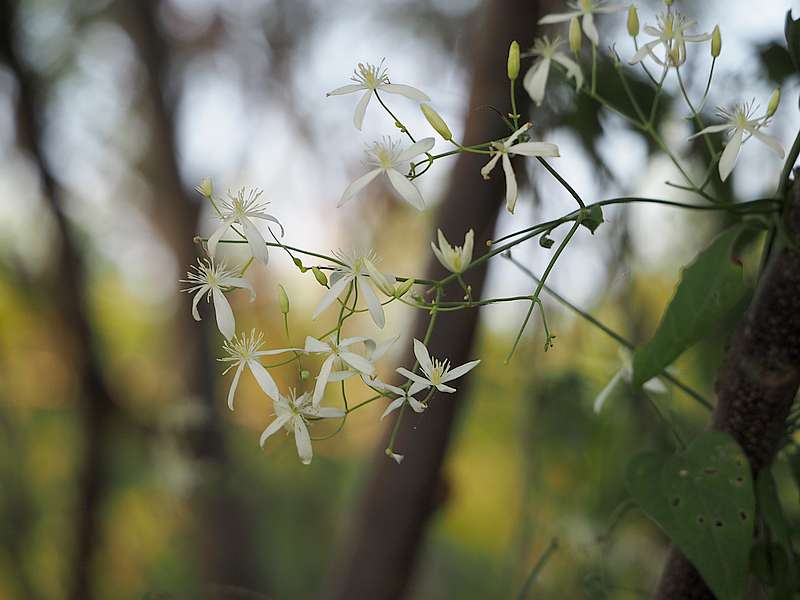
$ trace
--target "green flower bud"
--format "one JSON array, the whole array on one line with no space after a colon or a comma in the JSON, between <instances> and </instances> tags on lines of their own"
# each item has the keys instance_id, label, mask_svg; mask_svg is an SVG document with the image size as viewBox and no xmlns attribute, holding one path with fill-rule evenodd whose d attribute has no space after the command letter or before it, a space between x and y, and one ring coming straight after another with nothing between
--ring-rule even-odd
<instances>
[{"instance_id":1,"label":"green flower bud","mask_svg":"<svg viewBox=\"0 0 800 600\"><path fill-rule=\"evenodd\" d=\"M300 374L300 376L301 380L305 381L311 378L311 373L307 370L302 370Z\"/></svg>"},{"instance_id":2,"label":"green flower bud","mask_svg":"<svg viewBox=\"0 0 800 600\"><path fill-rule=\"evenodd\" d=\"M716 25L712 33L711 48L711 55L715 58L719 56L721 52L721 46L722 42L720 29L718 25Z\"/></svg>"},{"instance_id":3,"label":"green flower bud","mask_svg":"<svg viewBox=\"0 0 800 600\"><path fill-rule=\"evenodd\" d=\"M447 124L435 110L427 104L421 104L420 108L424 116L435 131L440 134L445 141L451 141L453 136Z\"/></svg>"},{"instance_id":4,"label":"green flower bud","mask_svg":"<svg viewBox=\"0 0 800 600\"><path fill-rule=\"evenodd\" d=\"M302 273L305 273L308 269L305 267L300 259L295 257L293 260L294 263Z\"/></svg>"},{"instance_id":5,"label":"green flower bud","mask_svg":"<svg viewBox=\"0 0 800 600\"><path fill-rule=\"evenodd\" d=\"M771 118L775 113L779 106L781 98L781 87L776 88L771 96L768 104L766 116Z\"/></svg>"},{"instance_id":6,"label":"green flower bud","mask_svg":"<svg viewBox=\"0 0 800 600\"><path fill-rule=\"evenodd\" d=\"M569 41L570 49L576 54L580 52L582 41L581 27L577 16L573 16L570 20L569 31Z\"/></svg>"},{"instance_id":7,"label":"green flower bud","mask_svg":"<svg viewBox=\"0 0 800 600\"><path fill-rule=\"evenodd\" d=\"M394 294L395 298L400 298L404 296L411 288L414 284L414 279L407 279L407 280L397 285Z\"/></svg>"},{"instance_id":8,"label":"green flower bud","mask_svg":"<svg viewBox=\"0 0 800 600\"><path fill-rule=\"evenodd\" d=\"M205 197L210 199L213 194L213 183L210 177L205 177L198 186L195 187L195 190Z\"/></svg>"},{"instance_id":9,"label":"green flower bud","mask_svg":"<svg viewBox=\"0 0 800 600\"><path fill-rule=\"evenodd\" d=\"M325 274L317 267L312 267L312 272L314 276L318 283L324 287L328 287L328 280Z\"/></svg>"},{"instance_id":10,"label":"green flower bud","mask_svg":"<svg viewBox=\"0 0 800 600\"><path fill-rule=\"evenodd\" d=\"M628 11L627 24L627 28L628 32L631 37L637 37L640 31L640 24L637 10L635 5L631 5Z\"/></svg>"},{"instance_id":11,"label":"green flower bud","mask_svg":"<svg viewBox=\"0 0 800 600\"><path fill-rule=\"evenodd\" d=\"M278 291L280 311L285 315L289 313L290 307L288 296L285 289L282 285L278 285Z\"/></svg>"},{"instance_id":12,"label":"green flower bud","mask_svg":"<svg viewBox=\"0 0 800 600\"><path fill-rule=\"evenodd\" d=\"M518 41L512 41L509 48L507 68L508 78L513 81L518 77L520 68L520 51Z\"/></svg>"}]
</instances>

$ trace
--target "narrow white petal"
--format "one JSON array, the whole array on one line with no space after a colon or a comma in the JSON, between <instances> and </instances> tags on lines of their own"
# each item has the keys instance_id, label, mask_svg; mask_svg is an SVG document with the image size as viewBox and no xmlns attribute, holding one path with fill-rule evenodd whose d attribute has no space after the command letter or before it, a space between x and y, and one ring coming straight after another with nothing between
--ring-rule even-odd
<instances>
[{"instance_id":1,"label":"narrow white petal","mask_svg":"<svg viewBox=\"0 0 800 600\"><path fill-rule=\"evenodd\" d=\"M319 407L315 412L315 416L319 418L339 418L344 417L346 413L342 410L337 408L331 407Z\"/></svg>"},{"instance_id":2,"label":"narrow white petal","mask_svg":"<svg viewBox=\"0 0 800 600\"><path fill-rule=\"evenodd\" d=\"M427 137L429 138L424 138L414 143L399 154L397 160L398 164L409 161L413 158L421 154L427 153L433 148L435 141L433 137Z\"/></svg>"},{"instance_id":3,"label":"narrow white petal","mask_svg":"<svg viewBox=\"0 0 800 600\"><path fill-rule=\"evenodd\" d=\"M282 428L287 423L291 417L291 413L279 415L275 420L273 420L270 424L261 434L259 443L261 447L263 447L267 439Z\"/></svg>"},{"instance_id":4,"label":"narrow white petal","mask_svg":"<svg viewBox=\"0 0 800 600\"><path fill-rule=\"evenodd\" d=\"M431 247L436 257L445 269L449 271L454 272L454 268L452 264L449 263L436 245L431 241Z\"/></svg>"},{"instance_id":5,"label":"narrow white petal","mask_svg":"<svg viewBox=\"0 0 800 600\"><path fill-rule=\"evenodd\" d=\"M608 399L616 389L623 379L623 370L619 370L597 396L593 405L593 409L596 414L599 414Z\"/></svg>"},{"instance_id":6,"label":"narrow white petal","mask_svg":"<svg viewBox=\"0 0 800 600\"><path fill-rule=\"evenodd\" d=\"M310 336L307 336L304 347L304 351L307 353L329 353L331 350L328 344Z\"/></svg>"},{"instance_id":7,"label":"narrow white petal","mask_svg":"<svg viewBox=\"0 0 800 600\"><path fill-rule=\"evenodd\" d=\"M310 464L313 456L313 452L309 433L306 425L302 418L298 417L294 417L293 421L295 441L299 457L302 463L306 465Z\"/></svg>"},{"instance_id":8,"label":"narrow white petal","mask_svg":"<svg viewBox=\"0 0 800 600\"><path fill-rule=\"evenodd\" d=\"M510 159L507 154L503 154L502 163L506 180L506 205L508 212L513 214L517 198L517 184L515 174L512 167Z\"/></svg>"},{"instance_id":9,"label":"narrow white petal","mask_svg":"<svg viewBox=\"0 0 800 600\"><path fill-rule=\"evenodd\" d=\"M361 130L366 110L373 93L372 90L367 90L357 104L354 115L354 124L357 130Z\"/></svg>"},{"instance_id":10,"label":"narrow white petal","mask_svg":"<svg viewBox=\"0 0 800 600\"><path fill-rule=\"evenodd\" d=\"M228 395L228 406L231 411L235 410L234 409L234 398L235 394L244 366L244 362L240 362L237 367L233 377L230 389Z\"/></svg>"},{"instance_id":11,"label":"narrow white petal","mask_svg":"<svg viewBox=\"0 0 800 600\"><path fill-rule=\"evenodd\" d=\"M247 364L260 387L268 397L276 401L279 397L279 392L276 383L267 370L258 361L250 359Z\"/></svg>"},{"instance_id":12,"label":"narrow white petal","mask_svg":"<svg viewBox=\"0 0 800 600\"><path fill-rule=\"evenodd\" d=\"M367 375L373 375L375 371L374 366L367 359L352 352L342 351L340 354L341 359L347 364L358 371Z\"/></svg>"},{"instance_id":13,"label":"narrow white petal","mask_svg":"<svg viewBox=\"0 0 800 600\"><path fill-rule=\"evenodd\" d=\"M330 289L325 294L316 308L312 316L312 320L316 319L319 315L333 303L343 292L353 279L353 275L346 275L331 285Z\"/></svg>"},{"instance_id":14,"label":"narrow white petal","mask_svg":"<svg viewBox=\"0 0 800 600\"><path fill-rule=\"evenodd\" d=\"M362 336L354 336L352 337L344 338L339 341L336 345L341 349L350 346L357 343L370 341L368 337Z\"/></svg>"},{"instance_id":15,"label":"narrow white petal","mask_svg":"<svg viewBox=\"0 0 800 600\"><path fill-rule=\"evenodd\" d=\"M560 13L547 15L541 18L538 22L538 24L552 24L556 23L569 21L573 16L579 16L582 14L579 10L567 13Z\"/></svg>"},{"instance_id":16,"label":"narrow white petal","mask_svg":"<svg viewBox=\"0 0 800 600\"><path fill-rule=\"evenodd\" d=\"M414 339L413 344L413 350L416 358L419 364L425 373L430 373L433 369L433 367L429 352L424 343L417 339Z\"/></svg>"},{"instance_id":17,"label":"narrow white petal","mask_svg":"<svg viewBox=\"0 0 800 600\"><path fill-rule=\"evenodd\" d=\"M478 360L474 360L476 361L471 361L460 366L452 369L447 372L442 378L442 382L448 382L462 376L471 370L478 365L482 361Z\"/></svg>"},{"instance_id":18,"label":"narrow white petal","mask_svg":"<svg viewBox=\"0 0 800 600\"><path fill-rule=\"evenodd\" d=\"M423 390L428 389L432 384L428 381L425 380L421 381L415 381L410 387L408 391L408 395L413 395Z\"/></svg>"},{"instance_id":19,"label":"narrow white petal","mask_svg":"<svg viewBox=\"0 0 800 600\"><path fill-rule=\"evenodd\" d=\"M687 139L691 140L705 134L718 133L733 128L731 124L725 123L727 124L722 124L709 126L694 134Z\"/></svg>"},{"instance_id":20,"label":"narrow white petal","mask_svg":"<svg viewBox=\"0 0 800 600\"><path fill-rule=\"evenodd\" d=\"M370 316L376 325L380 328L385 327L385 314L380 302L365 276L361 275L357 277L358 288L367 305Z\"/></svg>"},{"instance_id":21,"label":"narrow white petal","mask_svg":"<svg viewBox=\"0 0 800 600\"><path fill-rule=\"evenodd\" d=\"M326 96L339 95L347 94L356 92L362 90L366 89L363 84L350 84L337 88L327 93Z\"/></svg>"},{"instance_id":22,"label":"narrow white petal","mask_svg":"<svg viewBox=\"0 0 800 600\"><path fill-rule=\"evenodd\" d=\"M579 65L574 61L562 53L557 53L552 57L555 61L563 66L567 69L567 77L572 77L576 82L576 88L579 89L583 86L583 74Z\"/></svg>"},{"instance_id":23,"label":"narrow white petal","mask_svg":"<svg viewBox=\"0 0 800 600\"><path fill-rule=\"evenodd\" d=\"M658 394L665 394L669 391L667 387L661 379L657 377L654 377L643 384L643 389L648 392Z\"/></svg>"},{"instance_id":24,"label":"narrow white petal","mask_svg":"<svg viewBox=\"0 0 800 600\"><path fill-rule=\"evenodd\" d=\"M195 293L192 302L192 315L195 321L200 321L201 319L197 306L200 300L209 290L209 286L204 285Z\"/></svg>"},{"instance_id":25,"label":"narrow white petal","mask_svg":"<svg viewBox=\"0 0 800 600\"><path fill-rule=\"evenodd\" d=\"M456 389L441 383L435 386L438 391L446 393L454 393L457 391Z\"/></svg>"},{"instance_id":26,"label":"narrow white petal","mask_svg":"<svg viewBox=\"0 0 800 600\"><path fill-rule=\"evenodd\" d=\"M264 264L268 264L268 248L263 237L254 224L246 217L242 217L240 221L244 231L243 232L247 241L251 252L254 258Z\"/></svg>"},{"instance_id":27,"label":"narrow white petal","mask_svg":"<svg viewBox=\"0 0 800 600\"><path fill-rule=\"evenodd\" d=\"M378 88L382 91L385 91L389 93L402 95L410 99L422 102L429 102L431 98L418 89L408 85L400 84L383 84Z\"/></svg>"},{"instance_id":28,"label":"narrow white petal","mask_svg":"<svg viewBox=\"0 0 800 600\"><path fill-rule=\"evenodd\" d=\"M316 382L312 399L312 406L318 407L324 395L325 390L336 356L332 354L326 358L321 367Z\"/></svg>"},{"instance_id":29,"label":"narrow white petal","mask_svg":"<svg viewBox=\"0 0 800 600\"><path fill-rule=\"evenodd\" d=\"M719 162L719 172L721 180L725 181L732 171L736 163L742 142L743 134L743 130L737 130L727 144L723 152Z\"/></svg>"},{"instance_id":30,"label":"narrow white petal","mask_svg":"<svg viewBox=\"0 0 800 600\"><path fill-rule=\"evenodd\" d=\"M419 384L424 386L423 390L424 389L431 386L431 382L423 377L412 372L402 367L396 369L396 372L411 380L415 384L413 385Z\"/></svg>"},{"instance_id":31,"label":"narrow white petal","mask_svg":"<svg viewBox=\"0 0 800 600\"><path fill-rule=\"evenodd\" d=\"M556 144L545 142L523 142L513 146L509 149L509 153L535 157L560 157L558 146Z\"/></svg>"},{"instance_id":32,"label":"narrow white petal","mask_svg":"<svg viewBox=\"0 0 800 600\"><path fill-rule=\"evenodd\" d=\"M754 130L750 133L757 139L768 146L774 151L782 158L784 158L784 150L782 145L778 139L770 135L761 132L757 130Z\"/></svg>"},{"instance_id":33,"label":"narrow white petal","mask_svg":"<svg viewBox=\"0 0 800 600\"><path fill-rule=\"evenodd\" d=\"M592 13L588 13L583 15L582 22L582 27L585 34L590 39L594 46L599 46L599 34L596 27L594 23L594 18Z\"/></svg>"},{"instance_id":34,"label":"narrow white petal","mask_svg":"<svg viewBox=\"0 0 800 600\"><path fill-rule=\"evenodd\" d=\"M417 413L421 413L425 410L426 406L414 398L409 396L407 399L412 409Z\"/></svg>"},{"instance_id":35,"label":"narrow white petal","mask_svg":"<svg viewBox=\"0 0 800 600\"><path fill-rule=\"evenodd\" d=\"M416 186L397 170L393 169L387 169L386 173L393 187L404 200L419 210L424 210L425 206L424 200Z\"/></svg>"},{"instance_id":36,"label":"narrow white petal","mask_svg":"<svg viewBox=\"0 0 800 600\"><path fill-rule=\"evenodd\" d=\"M229 303L222 292L214 287L212 293L214 306L217 324L220 331L228 341L235 335L235 321L233 312Z\"/></svg>"},{"instance_id":37,"label":"narrow white petal","mask_svg":"<svg viewBox=\"0 0 800 600\"><path fill-rule=\"evenodd\" d=\"M379 168L370 171L364 175L358 178L348 185L348 186L344 191L336 207L340 207L350 200L363 189L383 171Z\"/></svg>"},{"instance_id":38,"label":"narrow white petal","mask_svg":"<svg viewBox=\"0 0 800 600\"><path fill-rule=\"evenodd\" d=\"M389 414L395 410L401 407L405 400L404 397L401 396L390 403L387 407L383 414L381 415L380 420L382 420Z\"/></svg>"},{"instance_id":39,"label":"narrow white petal","mask_svg":"<svg viewBox=\"0 0 800 600\"><path fill-rule=\"evenodd\" d=\"M481 168L480 173L484 179L489 179L489 175L496 165L501 156L501 152L496 152L486 164Z\"/></svg>"},{"instance_id":40,"label":"narrow white petal","mask_svg":"<svg viewBox=\"0 0 800 600\"><path fill-rule=\"evenodd\" d=\"M504 143L507 148L516 141L519 137L521 135L527 131L532 127L532 123L527 122L521 126L508 137Z\"/></svg>"},{"instance_id":41,"label":"narrow white petal","mask_svg":"<svg viewBox=\"0 0 800 600\"><path fill-rule=\"evenodd\" d=\"M209 256L213 259L215 257L217 246L222 237L232 223L234 219L226 219L219 228L212 233L208 240L207 244Z\"/></svg>"},{"instance_id":42,"label":"narrow white petal","mask_svg":"<svg viewBox=\"0 0 800 600\"><path fill-rule=\"evenodd\" d=\"M542 58L533 66L527 72L523 80L523 86L538 107L542 104L545 94L546 85L549 74L550 59Z\"/></svg>"},{"instance_id":43,"label":"narrow white petal","mask_svg":"<svg viewBox=\"0 0 800 600\"><path fill-rule=\"evenodd\" d=\"M226 287L232 287L236 288L247 289L250 293L250 301L252 302L255 297L255 291L253 287L248 280L242 277L230 277L223 280L220 284Z\"/></svg>"},{"instance_id":44,"label":"narrow white petal","mask_svg":"<svg viewBox=\"0 0 800 600\"><path fill-rule=\"evenodd\" d=\"M472 260L474 240L474 230L470 229L465 235L464 246L463 244L462 251L463 258L462 263L462 268L470 264Z\"/></svg>"},{"instance_id":45,"label":"narrow white petal","mask_svg":"<svg viewBox=\"0 0 800 600\"><path fill-rule=\"evenodd\" d=\"M269 221L276 224L280 227L281 234L282 238L285 234L284 229L280 221L276 218L270 215L262 213L251 213L247 216L253 218L257 218Z\"/></svg>"},{"instance_id":46,"label":"narrow white petal","mask_svg":"<svg viewBox=\"0 0 800 600\"><path fill-rule=\"evenodd\" d=\"M629 64L633 65L638 63L645 59L649 55L650 55L655 47L661 43L660 40L655 40L643 45L639 49L629 61L628 60Z\"/></svg>"}]
</instances>

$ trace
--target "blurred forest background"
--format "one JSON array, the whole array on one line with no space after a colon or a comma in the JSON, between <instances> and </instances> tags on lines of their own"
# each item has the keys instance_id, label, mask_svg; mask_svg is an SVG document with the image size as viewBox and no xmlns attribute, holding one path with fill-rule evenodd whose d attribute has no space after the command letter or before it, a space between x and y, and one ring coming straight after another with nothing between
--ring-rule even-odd
<instances>
[{"instance_id":1,"label":"blurred forest background","mask_svg":"<svg viewBox=\"0 0 800 600\"><path fill-rule=\"evenodd\" d=\"M371 243L395 273L423 274L436 227L443 227L452 241L474 226L484 240L565 213L571 200L533 167L513 218L501 211L502 177L483 184L475 161L458 159L421 180L432 209L418 215L379 186L341 210L334 209L341 190L357 172L364 144L394 128L377 110L368 112L364 134L352 129L353 98L325 98L325 92L346 83L356 63L386 60L393 80L425 90L450 125L468 144L503 126L488 106L506 107L505 53L512 38L530 47L541 15L564 8L558 0L340 0L3 0L0 28L0 598L35 600L143 599L502 598L517 595L536 560L555 537L559 546L535 583L535 598L645 598L660 571L668 540L637 511L629 511L610 529L626 498L622 473L632 453L669 445L668 436L650 406L634 398L616 398L599 417L592 412L592 400L621 365L616 343L558 304L546 301L556 346L545 354L539 323L527 330L523 349L509 365L502 364L524 307L496 306L447 320L436 344L438 355L484 359L461 394L442 400L402 430L398 450L408 457L400 466L384 457L382 406L354 413L342 434L316 445L312 466L301 466L290 438L257 447L272 408L251 381L243 379L236 412L227 411L214 319L194 323L178 282L198 252L192 236L211 232L213 219L193 187L206 175L222 190L248 185L263 188L292 245L319 251ZM596 236L582 231L550 281L554 288L637 343L651 335L684 263L725 223L713 216L632 207L608 213ZM556 82L544 106L529 113L541 136L560 145L559 170L591 201L625 192L688 200L662 182L675 176L664 156L615 118ZM780 45L785 13L794 2L715 1L675 3L700 21L699 30L723 29L723 50L709 107L756 98L764 105L774 85L782 83L785 101L771 130L788 147L800 122L796 108L798 87ZM241 329L257 326L283 346L277 283L289 292L294 343L315 332L308 316L321 295L310 274L302 275L276 251L269 269L255 273L256 303L233 297ZM782 165L764 149L747 146L735 175L718 194L733 201L768 193ZM682 357L679 374L708 397L727 331L720 331ZM492 295L529 293L533 281L509 262L499 259L472 283ZM677 390L662 405L686 431L701 431L707 416ZM386 332L404 336L385 364L387 378L410 345L415 316L395 307ZM677 145L690 134L683 107L665 101L660 125ZM599 20L624 57L632 53L621 15ZM785 461L776 472L795 527L800 513ZM532 241L514 257L539 273L549 254ZM413 104L398 102L398 110L413 127L427 128ZM702 55L689 87L701 95L709 57ZM641 21L652 22L658 2L640 2ZM279 387L292 385L288 369Z\"/></svg>"}]
</instances>

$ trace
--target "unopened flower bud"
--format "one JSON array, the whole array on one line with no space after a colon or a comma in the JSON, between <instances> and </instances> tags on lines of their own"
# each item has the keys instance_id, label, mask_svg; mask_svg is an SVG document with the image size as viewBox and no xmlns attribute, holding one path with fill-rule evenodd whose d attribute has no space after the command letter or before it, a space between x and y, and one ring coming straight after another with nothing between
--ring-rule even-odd
<instances>
[{"instance_id":1,"label":"unopened flower bud","mask_svg":"<svg viewBox=\"0 0 800 600\"><path fill-rule=\"evenodd\" d=\"M421 104L420 108L424 116L435 131L440 134L445 141L451 141L453 136L447 124L437 112L428 104Z\"/></svg>"},{"instance_id":2,"label":"unopened flower bud","mask_svg":"<svg viewBox=\"0 0 800 600\"><path fill-rule=\"evenodd\" d=\"M300 376L301 380L305 381L311 378L311 373L307 370L302 370L300 374Z\"/></svg>"},{"instance_id":3,"label":"unopened flower bud","mask_svg":"<svg viewBox=\"0 0 800 600\"><path fill-rule=\"evenodd\" d=\"M328 280L325 274L317 267L312 267L312 272L315 278L320 285L324 287L328 287Z\"/></svg>"},{"instance_id":4,"label":"unopened flower bud","mask_svg":"<svg viewBox=\"0 0 800 600\"><path fill-rule=\"evenodd\" d=\"M290 307L288 296L285 289L282 285L278 285L278 291L280 311L285 315L289 313Z\"/></svg>"},{"instance_id":5,"label":"unopened flower bud","mask_svg":"<svg viewBox=\"0 0 800 600\"><path fill-rule=\"evenodd\" d=\"M520 67L520 51L518 41L512 41L509 48L507 68L508 78L513 81L518 78Z\"/></svg>"},{"instance_id":6,"label":"unopened flower bud","mask_svg":"<svg viewBox=\"0 0 800 600\"><path fill-rule=\"evenodd\" d=\"M210 199L213 194L213 183L210 177L205 177L198 186L195 187L195 190L205 197Z\"/></svg>"},{"instance_id":7,"label":"unopened flower bud","mask_svg":"<svg viewBox=\"0 0 800 600\"><path fill-rule=\"evenodd\" d=\"M569 41L570 49L576 54L580 52L582 41L581 27L577 16L573 16L570 20L569 31Z\"/></svg>"},{"instance_id":8,"label":"unopened flower bud","mask_svg":"<svg viewBox=\"0 0 800 600\"><path fill-rule=\"evenodd\" d=\"M664 4L668 7L669 7L673 4L673 0L664 0Z\"/></svg>"},{"instance_id":9,"label":"unopened flower bud","mask_svg":"<svg viewBox=\"0 0 800 600\"><path fill-rule=\"evenodd\" d=\"M771 118L775 113L779 106L781 98L781 88L779 87L774 90L774 91L770 98L767 109L766 116Z\"/></svg>"},{"instance_id":10,"label":"unopened flower bud","mask_svg":"<svg viewBox=\"0 0 800 600\"><path fill-rule=\"evenodd\" d=\"M294 263L301 272L301 273L305 273L308 269L305 267L300 259L295 257L293 260Z\"/></svg>"},{"instance_id":11,"label":"unopened flower bud","mask_svg":"<svg viewBox=\"0 0 800 600\"><path fill-rule=\"evenodd\" d=\"M637 37L640 31L640 24L637 10L635 5L631 5L628 10L627 23L627 31L631 37Z\"/></svg>"},{"instance_id":12,"label":"unopened flower bud","mask_svg":"<svg viewBox=\"0 0 800 600\"><path fill-rule=\"evenodd\" d=\"M680 62L681 58L681 50L679 45L675 45L672 49L670 53L670 58L672 66L678 66L682 63Z\"/></svg>"},{"instance_id":13,"label":"unopened flower bud","mask_svg":"<svg viewBox=\"0 0 800 600\"><path fill-rule=\"evenodd\" d=\"M722 42L720 29L718 25L716 25L712 33L711 46L711 55L715 58L719 56L721 52L721 46Z\"/></svg>"},{"instance_id":14,"label":"unopened flower bud","mask_svg":"<svg viewBox=\"0 0 800 600\"><path fill-rule=\"evenodd\" d=\"M411 288L414 284L414 279L408 279L403 282L397 285L394 295L398 299L403 297Z\"/></svg>"}]
</instances>

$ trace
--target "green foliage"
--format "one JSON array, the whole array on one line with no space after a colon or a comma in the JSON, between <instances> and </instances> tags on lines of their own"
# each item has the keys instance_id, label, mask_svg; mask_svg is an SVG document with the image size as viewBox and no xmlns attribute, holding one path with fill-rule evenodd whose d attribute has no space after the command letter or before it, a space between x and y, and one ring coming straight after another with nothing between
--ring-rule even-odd
<instances>
[{"instance_id":1,"label":"green foliage","mask_svg":"<svg viewBox=\"0 0 800 600\"><path fill-rule=\"evenodd\" d=\"M742 231L741 227L733 227L723 232L685 268L675 293L652 340L635 352L633 363L634 372L633 383L638 386L658 375L686 350L711 332L739 302L747 290L742 274L742 265L732 259L731 251Z\"/></svg>"},{"instance_id":2,"label":"green foliage","mask_svg":"<svg viewBox=\"0 0 800 600\"><path fill-rule=\"evenodd\" d=\"M793 19L791 10L787 12L784 31L788 50L796 70L800 72L800 19Z\"/></svg>"},{"instance_id":3,"label":"green foliage","mask_svg":"<svg viewBox=\"0 0 800 600\"><path fill-rule=\"evenodd\" d=\"M791 591L797 589L796 559L792 546L789 526L783 512L772 472L767 468L759 474L756 483L756 490L761 517L768 528L771 542L764 542L755 547L751 556L751 565L756 576L764 583L774 588L776 597L787 598L791 596Z\"/></svg>"},{"instance_id":4,"label":"green foliage","mask_svg":"<svg viewBox=\"0 0 800 600\"><path fill-rule=\"evenodd\" d=\"M698 570L709 587L720 600L735 600L740 598L745 584L755 516L755 499L748 461L733 438L721 432L707 432L698 437L685 451L673 456L650 452L638 455L629 465L626 479L629 492L645 513L660 526L676 546L685 554Z\"/></svg>"}]
</instances>

